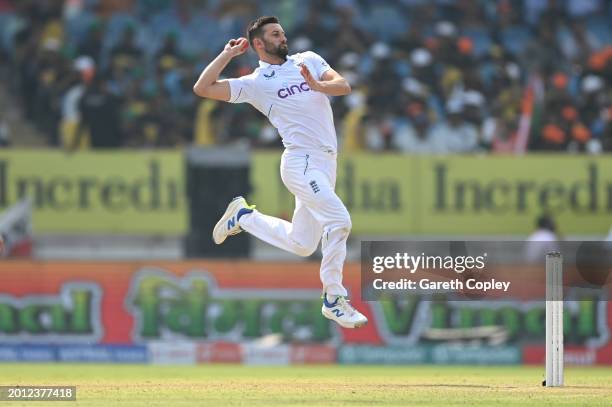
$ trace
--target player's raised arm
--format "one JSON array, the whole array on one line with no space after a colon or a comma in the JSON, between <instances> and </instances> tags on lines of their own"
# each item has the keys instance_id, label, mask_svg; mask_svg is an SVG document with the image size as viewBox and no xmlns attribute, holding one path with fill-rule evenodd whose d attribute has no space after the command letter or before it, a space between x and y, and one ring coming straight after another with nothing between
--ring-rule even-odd
<instances>
[{"instance_id":1,"label":"player's raised arm","mask_svg":"<svg viewBox=\"0 0 612 407\"><path fill-rule=\"evenodd\" d=\"M324 72L321 77L321 80L316 80L304 63L301 67L300 72L311 89L317 91L324 93L330 96L341 96L349 94L351 91L351 87L348 81L333 69L329 69Z\"/></svg>"},{"instance_id":2,"label":"player's raised arm","mask_svg":"<svg viewBox=\"0 0 612 407\"><path fill-rule=\"evenodd\" d=\"M231 59L244 53L248 49L249 44L246 38L231 39L225 46L223 51L205 68L196 82L193 88L194 93L201 97L224 101L229 101L230 97L230 84L225 80L219 80L219 76L223 70L231 60Z\"/></svg>"}]
</instances>

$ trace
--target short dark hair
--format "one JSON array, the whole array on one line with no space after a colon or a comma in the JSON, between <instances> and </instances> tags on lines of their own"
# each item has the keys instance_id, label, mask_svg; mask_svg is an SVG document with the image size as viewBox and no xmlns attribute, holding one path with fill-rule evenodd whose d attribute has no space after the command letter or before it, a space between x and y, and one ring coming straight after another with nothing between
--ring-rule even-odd
<instances>
[{"instance_id":1,"label":"short dark hair","mask_svg":"<svg viewBox=\"0 0 612 407\"><path fill-rule=\"evenodd\" d=\"M262 16L253 21L248 25L247 32L247 38L251 47L253 47L253 38L261 38L263 35L263 27L268 24L273 23L279 24L278 18L274 16Z\"/></svg>"},{"instance_id":2,"label":"short dark hair","mask_svg":"<svg viewBox=\"0 0 612 407\"><path fill-rule=\"evenodd\" d=\"M539 229L545 229L550 231L555 232L556 228L555 222L551 216L547 214L544 214L539 217L538 218L536 222Z\"/></svg>"}]
</instances>

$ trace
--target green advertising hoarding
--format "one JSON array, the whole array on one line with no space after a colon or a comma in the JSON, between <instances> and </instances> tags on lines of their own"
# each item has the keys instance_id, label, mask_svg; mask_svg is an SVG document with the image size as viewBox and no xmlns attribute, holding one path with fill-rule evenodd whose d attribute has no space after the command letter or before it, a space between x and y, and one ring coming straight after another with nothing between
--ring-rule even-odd
<instances>
[{"instance_id":1,"label":"green advertising hoarding","mask_svg":"<svg viewBox=\"0 0 612 407\"><path fill-rule=\"evenodd\" d=\"M389 154L340 155L336 190L351 213L354 233L360 234L471 235L526 235L533 230L536 217L546 211L556 218L561 234L605 236L612 223L612 158L607 156L532 155L524 156L451 156L423 157ZM276 152L258 152L254 154L251 178L253 189L252 200L263 213L290 218L293 210L293 198L282 184L279 173L280 154Z\"/></svg>"},{"instance_id":2,"label":"green advertising hoarding","mask_svg":"<svg viewBox=\"0 0 612 407\"><path fill-rule=\"evenodd\" d=\"M33 226L36 233L92 233L185 234L187 221L185 205L183 152L179 151L145 151L139 152L117 151L65 153L61 151L39 150L5 150L0 153L0 208L4 209L24 197L29 197L33 205Z\"/></svg>"},{"instance_id":3,"label":"green advertising hoarding","mask_svg":"<svg viewBox=\"0 0 612 407\"><path fill-rule=\"evenodd\" d=\"M377 235L525 235L532 231L535 218L544 211L553 214L563 235L605 236L612 225L612 156L549 155L505 156L451 156L421 157L393 154L340 154L336 189L351 213L354 233ZM183 151L120 151L67 153L47 150L5 150L0 152L0 209L5 209L27 195L32 201L35 233L113 233L136 234L182 234L186 232L187 216ZM252 156L250 200L264 213L290 219L294 204L293 197L281 182L279 171L280 151L255 151Z\"/></svg>"}]
</instances>

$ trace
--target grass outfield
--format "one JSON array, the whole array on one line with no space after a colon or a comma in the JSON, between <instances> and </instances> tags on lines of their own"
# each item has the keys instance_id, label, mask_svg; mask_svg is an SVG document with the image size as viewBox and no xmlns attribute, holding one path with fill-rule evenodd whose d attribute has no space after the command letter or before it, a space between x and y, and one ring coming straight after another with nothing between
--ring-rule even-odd
<instances>
[{"instance_id":1,"label":"grass outfield","mask_svg":"<svg viewBox=\"0 0 612 407\"><path fill-rule=\"evenodd\" d=\"M87 364L0 364L0 385L77 385L77 402L37 402L36 405L67 406L220 406L235 405L258 406L369 406L430 405L437 406L464 405L469 406L530 405L579 406L612 404L612 368L566 368L566 386L562 388L544 388L540 385L543 374L543 367L480 367L412 366L408 367L358 366L255 367L222 365L204 366L91 365ZM33 405L27 401L20 405ZM0 402L0 407L10 403Z\"/></svg>"}]
</instances>

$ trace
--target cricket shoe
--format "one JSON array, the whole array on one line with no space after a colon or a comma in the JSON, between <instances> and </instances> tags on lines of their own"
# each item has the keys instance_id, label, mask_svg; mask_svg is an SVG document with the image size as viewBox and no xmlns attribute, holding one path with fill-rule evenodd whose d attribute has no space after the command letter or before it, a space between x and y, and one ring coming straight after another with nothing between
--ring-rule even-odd
<instances>
[{"instance_id":1,"label":"cricket shoe","mask_svg":"<svg viewBox=\"0 0 612 407\"><path fill-rule=\"evenodd\" d=\"M248 205L246 201L242 196L238 196L230 202L225 212L215 226L212 233L213 239L216 244L222 244L226 239L229 236L235 235L242 232L239 222L240 217L246 214L253 212L255 205Z\"/></svg>"},{"instance_id":2,"label":"cricket shoe","mask_svg":"<svg viewBox=\"0 0 612 407\"><path fill-rule=\"evenodd\" d=\"M324 295L323 300L322 312L323 316L338 323L340 325L345 328L358 328L366 325L368 321L366 317L358 311L342 296L338 296L332 304L327 301L327 295Z\"/></svg>"}]
</instances>

